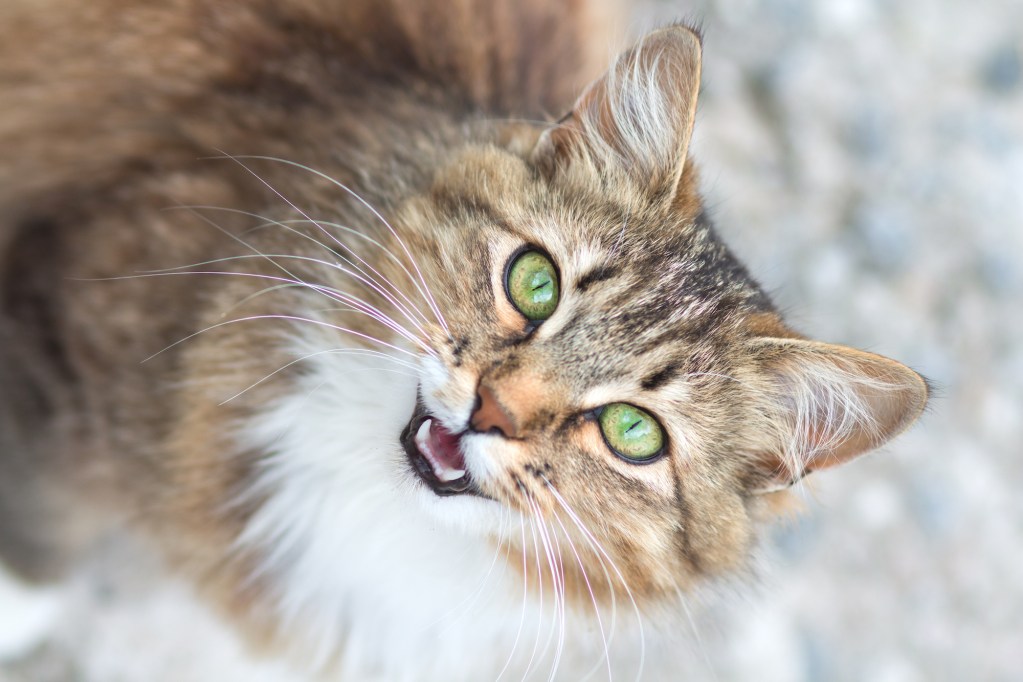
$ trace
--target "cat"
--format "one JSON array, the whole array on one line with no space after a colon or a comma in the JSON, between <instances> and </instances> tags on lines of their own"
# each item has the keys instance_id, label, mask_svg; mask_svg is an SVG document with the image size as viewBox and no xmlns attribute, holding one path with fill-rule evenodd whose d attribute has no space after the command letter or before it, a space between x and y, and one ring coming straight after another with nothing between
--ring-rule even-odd
<instances>
[{"instance_id":1,"label":"cat","mask_svg":"<svg viewBox=\"0 0 1023 682\"><path fill-rule=\"evenodd\" d=\"M601 4L576 1L247 0L239 3L12 0L0 10L0 558L25 581L59 581L106 535L129 531L143 538L259 651L288 659L301 678L453 680L626 674L674 680L670 666L651 655L660 624L684 621L679 596L748 571L758 529L781 509L794 482L879 447L914 422L928 402L928 385L915 371L878 355L805 338L785 324L768 296L717 236L699 195L697 169L688 154L700 85L702 35L686 23L657 28L605 65Z\"/></svg>"}]
</instances>

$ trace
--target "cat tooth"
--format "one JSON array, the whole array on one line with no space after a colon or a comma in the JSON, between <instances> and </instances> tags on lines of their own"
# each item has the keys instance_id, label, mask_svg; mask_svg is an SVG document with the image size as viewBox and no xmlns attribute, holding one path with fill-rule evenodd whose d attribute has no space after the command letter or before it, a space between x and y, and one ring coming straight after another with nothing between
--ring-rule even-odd
<instances>
[{"instance_id":1,"label":"cat tooth","mask_svg":"<svg viewBox=\"0 0 1023 682\"><path fill-rule=\"evenodd\" d=\"M434 471L440 481L445 482L456 480L465 476L465 471L460 469L446 469L443 471L438 471L435 466Z\"/></svg>"},{"instance_id":2,"label":"cat tooth","mask_svg":"<svg viewBox=\"0 0 1023 682\"><path fill-rule=\"evenodd\" d=\"M429 463L434 474L440 481L445 482L450 479L445 478L448 474L448 470L439 463L437 458L431 447L429 438L433 419L425 419L419 428L416 435L415 442L422 455L426 458Z\"/></svg>"},{"instance_id":3,"label":"cat tooth","mask_svg":"<svg viewBox=\"0 0 1023 682\"><path fill-rule=\"evenodd\" d=\"M429 436L432 423L432 419L426 419L419 428L416 434L415 441L416 445L420 452L430 463L435 472L437 468L436 458L430 446L429 440Z\"/></svg>"},{"instance_id":4,"label":"cat tooth","mask_svg":"<svg viewBox=\"0 0 1023 682\"><path fill-rule=\"evenodd\" d=\"M416 443L421 449L427 444L430 430L432 423L432 419L426 418L417 431L415 439Z\"/></svg>"}]
</instances>

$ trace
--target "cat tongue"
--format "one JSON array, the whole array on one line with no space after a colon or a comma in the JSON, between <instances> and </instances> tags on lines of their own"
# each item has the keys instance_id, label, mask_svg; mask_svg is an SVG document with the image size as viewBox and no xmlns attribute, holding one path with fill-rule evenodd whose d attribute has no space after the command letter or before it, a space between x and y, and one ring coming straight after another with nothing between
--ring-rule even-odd
<instances>
[{"instance_id":1,"label":"cat tongue","mask_svg":"<svg viewBox=\"0 0 1023 682\"><path fill-rule=\"evenodd\" d=\"M420 427L415 438L416 444L420 452L430 463L434 473L440 481L445 482L456 480L465 476L464 459L459 447L459 437L446 429L434 419L426 419Z\"/></svg>"}]
</instances>

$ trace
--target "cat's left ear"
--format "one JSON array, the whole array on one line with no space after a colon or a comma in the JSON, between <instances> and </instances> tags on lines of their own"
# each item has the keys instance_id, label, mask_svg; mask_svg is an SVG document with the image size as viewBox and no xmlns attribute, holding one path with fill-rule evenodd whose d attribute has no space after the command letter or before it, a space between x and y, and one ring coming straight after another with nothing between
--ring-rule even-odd
<instances>
[{"instance_id":1,"label":"cat's left ear","mask_svg":"<svg viewBox=\"0 0 1023 682\"><path fill-rule=\"evenodd\" d=\"M603 170L625 174L653 192L674 191L682 174L694 123L700 79L702 48L700 35L692 27L673 25L652 32L618 58L609 71L588 87L565 117L542 135L532 154L533 161L548 173L575 160L587 160Z\"/></svg>"},{"instance_id":2,"label":"cat's left ear","mask_svg":"<svg viewBox=\"0 0 1023 682\"><path fill-rule=\"evenodd\" d=\"M896 361L874 354L842 346L800 339L760 338L751 347L760 369L757 412L764 420L758 427L762 441L754 466L757 480L752 483L753 492L767 492L786 487L811 472L839 465L880 446L904 430L919 417L927 403L929 391L926 381L917 373Z\"/></svg>"}]
</instances>

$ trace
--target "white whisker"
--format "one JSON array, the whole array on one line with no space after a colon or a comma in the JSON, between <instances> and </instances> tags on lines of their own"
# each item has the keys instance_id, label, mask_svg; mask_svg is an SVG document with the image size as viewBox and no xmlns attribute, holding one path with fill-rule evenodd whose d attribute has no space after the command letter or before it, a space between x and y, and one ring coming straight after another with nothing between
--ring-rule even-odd
<instances>
[{"instance_id":1,"label":"white whisker","mask_svg":"<svg viewBox=\"0 0 1023 682\"><path fill-rule=\"evenodd\" d=\"M371 237L363 234L352 228L333 222L320 220L316 223L351 233L379 247L404 273L412 284L416 284L415 278L404 263L392 252L379 242ZM401 296L419 315L425 323L427 317L404 292L401 288L391 282L353 250L349 249L350 253L358 260L393 288L395 292ZM309 239L313 238L299 231L289 227L290 223L300 224L310 222L307 220L287 220L273 223L284 227ZM328 246L323 244L317 240L312 240L331 251L335 252Z\"/></svg>"},{"instance_id":2,"label":"white whisker","mask_svg":"<svg viewBox=\"0 0 1023 682\"><path fill-rule=\"evenodd\" d=\"M559 620L563 624L563 589L555 561L554 546L550 536L549 531L538 504L535 499L530 496L526 498L532 509L537 522L537 530L551 576L554 600L551 627L542 652L541 659L546 656L554 640L555 635L559 630ZM559 661L558 656L557 645L555 645L555 655L549 679L552 679Z\"/></svg>"},{"instance_id":3,"label":"white whisker","mask_svg":"<svg viewBox=\"0 0 1023 682\"><path fill-rule=\"evenodd\" d=\"M401 260L382 244L371 237L351 228L333 222L309 219L277 221L255 213L231 208L203 205L176 207L192 210L215 210L248 216L265 222L251 229L259 229L263 227L277 226L314 243L352 266L370 280L381 285L386 284L413 309L424 323L428 321L425 315L403 291L364 259L352 248L336 239L325 230L324 225L345 231L378 247L402 269L413 285L417 284L415 279ZM332 238L334 242L371 271L379 279L375 279L364 270L332 247L303 232L290 227L290 223L301 224L311 224ZM399 308L404 312L410 314L403 304Z\"/></svg>"},{"instance_id":4,"label":"white whisker","mask_svg":"<svg viewBox=\"0 0 1023 682\"><path fill-rule=\"evenodd\" d=\"M537 580L538 582L537 589L539 601L539 610L538 621L533 649L530 656L529 662L523 674L523 682L527 677L537 663L536 659L539 647L543 621L543 606L544 602L543 593L543 584L544 584L540 559L540 552L539 543L537 537L537 522L536 513L531 504L529 506L531 514L530 518L531 532L533 541ZM523 494L529 499L529 493L522 488Z\"/></svg>"},{"instance_id":5,"label":"white whisker","mask_svg":"<svg viewBox=\"0 0 1023 682\"><path fill-rule=\"evenodd\" d=\"M290 277L292 282L305 284L312 289L329 296L326 292L331 290L339 294L343 293L328 287L313 285L306 282L279 263L272 257L265 254L258 249L219 225L219 224L194 210L191 210L192 213L205 222L234 240L252 251L257 255L265 259ZM379 313L381 317L387 320L381 319L382 323L389 326L393 324L395 331L424 348L429 353L436 354L427 344L410 333L406 332L404 328L390 320L390 318L382 313Z\"/></svg>"},{"instance_id":6,"label":"white whisker","mask_svg":"<svg viewBox=\"0 0 1023 682\"><path fill-rule=\"evenodd\" d=\"M680 603L686 615L698 646L706 664L709 673L714 682L718 680L712 660L700 634L687 601L680 589L676 588L676 592Z\"/></svg>"},{"instance_id":7,"label":"white whisker","mask_svg":"<svg viewBox=\"0 0 1023 682\"><path fill-rule=\"evenodd\" d=\"M568 530L555 510L554 517L565 535L583 578L593 606L604 649L604 654L603 661L607 662L608 679L612 680L612 674L608 641L603 624L598 603L587 572L575 545L570 536Z\"/></svg>"},{"instance_id":8,"label":"white whisker","mask_svg":"<svg viewBox=\"0 0 1023 682\"><path fill-rule=\"evenodd\" d=\"M329 328L350 334L384 346L415 358L419 357L414 353L371 336L360 332L321 321L299 316L276 314L250 316L229 320L211 325L186 336L145 358L142 362L146 362L178 345L187 341L201 334L223 326L242 322L273 319L291 321L299 321Z\"/></svg>"},{"instance_id":9,"label":"white whisker","mask_svg":"<svg viewBox=\"0 0 1023 682\"><path fill-rule=\"evenodd\" d=\"M484 590L493 574L501 553L505 546L504 533L500 532L502 539L495 550L493 559L488 570L476 588L458 604L448 609L430 624L427 629L438 634L442 634L450 630L459 620L471 612L472 608L482 595ZM502 513L501 532L507 520L507 513ZM446 625L437 632L432 628L443 621Z\"/></svg>"},{"instance_id":10,"label":"white whisker","mask_svg":"<svg viewBox=\"0 0 1023 682\"><path fill-rule=\"evenodd\" d=\"M349 249L349 253L368 268L376 277L371 276L360 267L332 248L309 235L291 227L286 223L309 223L305 220L276 222L273 224L311 241L350 264L371 281L381 286L386 285L405 302L400 303L395 300L391 302L411 319L411 311L415 312L423 323L428 323L428 319L422 311L403 290L357 254L354 250ZM411 282L415 285L415 281L404 264L385 248L381 246L389 257L395 260L404 273L409 277ZM320 224L351 230L336 223L321 221ZM379 245L375 240L365 237L372 242ZM390 297L381 290L381 294L387 296L390 301ZM417 322L413 321L417 328L421 328Z\"/></svg>"},{"instance_id":11,"label":"white whisker","mask_svg":"<svg viewBox=\"0 0 1023 682\"><path fill-rule=\"evenodd\" d=\"M270 257L263 253L258 249L220 225L215 221L193 210L191 213L200 219L235 241L244 246L258 256L260 256L285 273L292 281L297 283L306 284L303 280L295 275L282 265L278 263Z\"/></svg>"},{"instance_id":12,"label":"white whisker","mask_svg":"<svg viewBox=\"0 0 1023 682\"><path fill-rule=\"evenodd\" d=\"M221 402L220 406L230 402L256 387L269 380L276 375L299 363L321 355L330 354L340 354L363 355L385 359L409 368L415 372L419 369L412 363L398 359L384 353L367 349L329 349L311 353L293 360L273 371ZM417 373L397 372L404 375L419 378ZM373 368L367 367L366 370L393 371L386 368Z\"/></svg>"},{"instance_id":13,"label":"white whisker","mask_svg":"<svg viewBox=\"0 0 1023 682\"><path fill-rule=\"evenodd\" d=\"M633 607L636 617L640 635L640 661L637 672L636 680L641 680L645 659L645 636L642 617L638 604L625 578L610 555L593 535L563 497L545 476L544 481L554 497L577 526L594 549L605 557L614 571L618 579L624 587Z\"/></svg>"},{"instance_id":14,"label":"white whisker","mask_svg":"<svg viewBox=\"0 0 1023 682\"><path fill-rule=\"evenodd\" d=\"M343 190L362 204L390 231L402 248L416 272L423 287L420 291L427 299L431 308L444 330L449 333L449 329L423 276L415 259L397 232L383 216L370 204L356 192L342 183L322 172L297 162L275 157L255 155L233 156L222 152L227 157L237 162L306 218L311 219L239 160L245 159L262 160L280 163L297 167L324 179Z\"/></svg>"},{"instance_id":15,"label":"white whisker","mask_svg":"<svg viewBox=\"0 0 1023 682\"><path fill-rule=\"evenodd\" d=\"M528 602L528 580L527 557L525 539L525 518L520 514L520 526L522 550L523 594L519 625L516 634L511 650L505 663L497 677L495 678L495 682L499 682L513 661L523 629L525 621L526 610Z\"/></svg>"},{"instance_id":16,"label":"white whisker","mask_svg":"<svg viewBox=\"0 0 1023 682\"><path fill-rule=\"evenodd\" d=\"M352 305L351 311L363 314L374 319L420 347L431 356L437 353L421 339L403 328L373 306L353 296L330 287L298 281L276 276L253 273L226 271L186 271L184 272L166 272L107 278L102 281L155 277L163 277L187 275L211 275L247 277L283 282L320 292L332 300ZM260 316L249 316L241 320L274 318L303 320L309 322L314 322L359 336L415 356L415 354L371 336L357 331L323 322L294 316L268 314ZM183 342L219 325L214 325L189 335L164 348L143 360L145 362Z\"/></svg>"},{"instance_id":17,"label":"white whisker","mask_svg":"<svg viewBox=\"0 0 1023 682\"><path fill-rule=\"evenodd\" d=\"M221 317L225 316L231 312L241 307L255 299L261 296L285 289L307 287L302 283L282 283L266 287L243 297L233 304L221 311Z\"/></svg>"},{"instance_id":18,"label":"white whisker","mask_svg":"<svg viewBox=\"0 0 1023 682\"><path fill-rule=\"evenodd\" d=\"M376 285L351 272L341 265L305 256L282 254L261 254L257 255L243 255L219 258L183 266L154 271L144 272L140 274L180 274L184 273L205 274L232 274L220 271L208 272L189 270L187 268L254 258L283 259L310 262L340 271L364 282L387 299L393 305L425 336L426 332L416 320L388 293L379 289ZM369 312L382 323L411 340L415 340L426 349L426 345L420 338L408 331L396 321L375 306L356 296L331 286L309 282L299 279L286 270L294 278L291 282L322 292L327 292L337 299L355 303L358 309ZM236 273L252 275L258 273Z\"/></svg>"},{"instance_id":19,"label":"white whisker","mask_svg":"<svg viewBox=\"0 0 1023 682\"><path fill-rule=\"evenodd\" d=\"M566 629L566 603L567 599L566 590L566 580L560 540L559 542L555 528L549 527L551 539L557 554L557 569L560 597L560 621L558 633L558 640L554 660L548 682L552 682L559 668L564 649Z\"/></svg>"}]
</instances>

